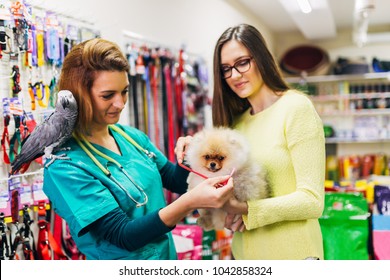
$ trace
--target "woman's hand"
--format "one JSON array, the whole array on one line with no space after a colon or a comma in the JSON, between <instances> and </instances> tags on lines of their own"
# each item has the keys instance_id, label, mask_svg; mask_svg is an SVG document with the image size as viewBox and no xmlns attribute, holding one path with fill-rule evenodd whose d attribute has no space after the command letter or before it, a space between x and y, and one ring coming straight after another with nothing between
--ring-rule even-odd
<instances>
[{"instance_id":1,"label":"woman's hand","mask_svg":"<svg viewBox=\"0 0 390 280\"><path fill-rule=\"evenodd\" d=\"M188 146L192 139L192 136L188 136L184 137L179 137L176 143L176 145L174 151L176 155L178 163L182 163L184 159L184 155L186 147Z\"/></svg>"},{"instance_id":2,"label":"woman's hand","mask_svg":"<svg viewBox=\"0 0 390 280\"><path fill-rule=\"evenodd\" d=\"M221 208L233 195L233 180L230 176L226 175L227 176L222 176L210 178L205 180L187 193L191 199L194 209L205 208ZM226 184L220 188L219 184Z\"/></svg>"},{"instance_id":3,"label":"woman's hand","mask_svg":"<svg viewBox=\"0 0 390 280\"><path fill-rule=\"evenodd\" d=\"M242 214L247 214L248 210L248 207L246 202L242 202L238 201L233 195L223 206L222 209L228 213L226 218L225 221L225 227L233 231L233 232L237 231L242 232L246 229L242 218Z\"/></svg>"},{"instance_id":4,"label":"woman's hand","mask_svg":"<svg viewBox=\"0 0 390 280\"><path fill-rule=\"evenodd\" d=\"M228 213L235 214L240 214L240 215L249 213L248 212L248 207L246 202L242 202L238 201L233 195L223 206L222 209Z\"/></svg>"},{"instance_id":5,"label":"woman's hand","mask_svg":"<svg viewBox=\"0 0 390 280\"><path fill-rule=\"evenodd\" d=\"M225 220L225 226L226 228L232 230L233 232L240 231L238 232L242 232L246 229L242 217L242 215L232 214L230 214L228 213Z\"/></svg>"},{"instance_id":6,"label":"woman's hand","mask_svg":"<svg viewBox=\"0 0 390 280\"><path fill-rule=\"evenodd\" d=\"M221 208L233 195L233 179L226 175L207 179L194 188L180 196L180 197L159 211L159 215L164 224L170 227L174 226L195 209L204 208ZM222 187L218 187L218 185L227 181L226 185Z\"/></svg>"}]
</instances>

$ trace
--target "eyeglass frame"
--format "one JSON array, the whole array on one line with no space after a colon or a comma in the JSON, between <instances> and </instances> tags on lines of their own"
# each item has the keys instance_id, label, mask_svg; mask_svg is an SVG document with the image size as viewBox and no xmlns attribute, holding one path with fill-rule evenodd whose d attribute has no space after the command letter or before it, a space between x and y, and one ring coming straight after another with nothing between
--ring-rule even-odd
<instances>
[{"instance_id":1,"label":"eyeglass frame","mask_svg":"<svg viewBox=\"0 0 390 280\"><path fill-rule=\"evenodd\" d=\"M226 80L227 79L231 78L233 74L233 67L238 73L243 74L247 72L251 69L251 61L253 58L252 56L248 56L250 57L239 59L241 60L236 61L233 65L234 66L226 65L225 66L225 67L229 67L230 75L227 77L224 76L224 72L222 71L222 67L220 67L222 77ZM238 66L236 65L245 60L248 60L248 64L249 66L247 70L243 71L238 70L237 68Z\"/></svg>"}]
</instances>

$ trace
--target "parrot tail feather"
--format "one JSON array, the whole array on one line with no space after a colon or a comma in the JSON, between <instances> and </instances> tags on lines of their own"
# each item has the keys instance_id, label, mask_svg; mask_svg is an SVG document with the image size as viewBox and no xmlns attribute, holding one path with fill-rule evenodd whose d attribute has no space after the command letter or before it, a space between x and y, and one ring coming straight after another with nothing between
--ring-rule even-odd
<instances>
[{"instance_id":1,"label":"parrot tail feather","mask_svg":"<svg viewBox=\"0 0 390 280\"><path fill-rule=\"evenodd\" d=\"M23 174L24 173L27 171L31 163L32 162L28 162L26 163L20 164L16 164L12 166L12 168L10 172L11 175L14 175L18 173L18 172Z\"/></svg>"}]
</instances>

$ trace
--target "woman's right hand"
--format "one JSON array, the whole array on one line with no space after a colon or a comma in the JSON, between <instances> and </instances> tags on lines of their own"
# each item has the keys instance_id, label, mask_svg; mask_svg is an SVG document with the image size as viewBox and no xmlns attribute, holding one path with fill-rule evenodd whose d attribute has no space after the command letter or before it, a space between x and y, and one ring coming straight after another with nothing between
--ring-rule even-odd
<instances>
[{"instance_id":1,"label":"woman's right hand","mask_svg":"<svg viewBox=\"0 0 390 280\"><path fill-rule=\"evenodd\" d=\"M174 149L174 151L176 155L178 163L180 164L183 162L184 158L185 151L188 146L192 140L192 136L182 136L184 137L179 137L176 143L176 145Z\"/></svg>"},{"instance_id":2,"label":"woman's right hand","mask_svg":"<svg viewBox=\"0 0 390 280\"><path fill-rule=\"evenodd\" d=\"M195 209L204 208L221 208L233 195L233 179L228 175L211 178L208 178L187 193L191 198L191 200ZM224 185L221 187L220 185Z\"/></svg>"},{"instance_id":3,"label":"woman's right hand","mask_svg":"<svg viewBox=\"0 0 390 280\"><path fill-rule=\"evenodd\" d=\"M221 208L233 195L233 179L228 175L207 179L189 191L185 193L168 205L159 211L159 215L164 224L170 227L174 226L195 209L206 208ZM225 185L220 188L219 184ZM227 181L227 184L223 184Z\"/></svg>"}]
</instances>

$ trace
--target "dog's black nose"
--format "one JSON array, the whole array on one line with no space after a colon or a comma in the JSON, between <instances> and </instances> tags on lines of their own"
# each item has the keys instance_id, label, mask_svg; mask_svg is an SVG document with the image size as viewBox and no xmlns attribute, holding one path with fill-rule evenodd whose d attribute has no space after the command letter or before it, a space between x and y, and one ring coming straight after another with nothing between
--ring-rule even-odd
<instances>
[{"instance_id":1,"label":"dog's black nose","mask_svg":"<svg viewBox=\"0 0 390 280\"><path fill-rule=\"evenodd\" d=\"M210 165L210 167L214 169L216 167L216 163L215 162L211 162Z\"/></svg>"}]
</instances>

